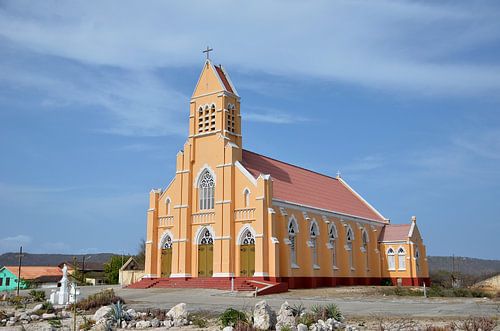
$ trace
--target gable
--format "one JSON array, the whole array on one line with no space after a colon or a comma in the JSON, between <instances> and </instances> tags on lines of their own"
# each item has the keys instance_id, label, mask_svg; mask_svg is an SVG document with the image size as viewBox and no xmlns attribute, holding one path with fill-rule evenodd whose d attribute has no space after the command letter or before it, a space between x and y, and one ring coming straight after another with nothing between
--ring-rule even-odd
<instances>
[{"instance_id":1,"label":"gable","mask_svg":"<svg viewBox=\"0 0 500 331\"><path fill-rule=\"evenodd\" d=\"M213 93L226 91L231 93L237 95L234 86L233 86L229 77L222 67L213 65L211 61L207 60L205 63L197 83L194 91L192 97L193 98Z\"/></svg>"},{"instance_id":2,"label":"gable","mask_svg":"<svg viewBox=\"0 0 500 331\"><path fill-rule=\"evenodd\" d=\"M242 165L256 178L261 174L267 174L271 175L273 182L273 199L297 204L313 208L322 209L332 212L357 217L374 221L386 223L385 218L346 185L336 178L321 174L249 151L243 150L243 155Z\"/></svg>"}]
</instances>

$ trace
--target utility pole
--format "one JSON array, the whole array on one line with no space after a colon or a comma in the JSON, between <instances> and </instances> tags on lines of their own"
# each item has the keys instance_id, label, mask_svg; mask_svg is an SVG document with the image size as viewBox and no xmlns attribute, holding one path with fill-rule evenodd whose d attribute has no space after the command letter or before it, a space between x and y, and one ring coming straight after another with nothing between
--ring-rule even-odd
<instances>
[{"instance_id":1,"label":"utility pole","mask_svg":"<svg viewBox=\"0 0 500 331\"><path fill-rule=\"evenodd\" d=\"M22 265L23 249L21 245L20 248L20 249L18 257L19 257L18 272L17 292L17 296L19 296L20 289L21 277L21 269Z\"/></svg>"}]
</instances>

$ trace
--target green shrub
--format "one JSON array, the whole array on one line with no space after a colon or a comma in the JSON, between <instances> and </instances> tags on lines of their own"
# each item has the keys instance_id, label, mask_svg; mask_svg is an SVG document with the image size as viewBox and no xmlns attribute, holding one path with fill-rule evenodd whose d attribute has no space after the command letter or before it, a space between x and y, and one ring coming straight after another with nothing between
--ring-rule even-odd
<instances>
[{"instance_id":1,"label":"green shrub","mask_svg":"<svg viewBox=\"0 0 500 331\"><path fill-rule=\"evenodd\" d=\"M223 327L230 326L236 326L237 323L241 321L242 322L247 322L247 319L245 313L232 308L228 308L219 316L219 320Z\"/></svg>"},{"instance_id":2,"label":"green shrub","mask_svg":"<svg viewBox=\"0 0 500 331\"><path fill-rule=\"evenodd\" d=\"M306 311L306 307L301 303L297 304L295 304L291 306L293 316L296 317L301 315Z\"/></svg>"},{"instance_id":3,"label":"green shrub","mask_svg":"<svg viewBox=\"0 0 500 331\"><path fill-rule=\"evenodd\" d=\"M42 308L36 312L39 315L41 315L45 313L52 313L55 311L52 303L48 301L46 301L42 303Z\"/></svg>"},{"instance_id":4,"label":"green shrub","mask_svg":"<svg viewBox=\"0 0 500 331\"><path fill-rule=\"evenodd\" d=\"M30 297L36 302L41 302L46 300L46 296L44 291L40 290L31 290L29 293Z\"/></svg>"},{"instance_id":5,"label":"green shrub","mask_svg":"<svg viewBox=\"0 0 500 331\"><path fill-rule=\"evenodd\" d=\"M321 305L315 305L311 307L311 310L316 320L320 319L325 320L330 319L328 318L333 318L336 320L342 320L343 318L342 314L339 309L336 305L332 303L325 306Z\"/></svg>"},{"instance_id":6,"label":"green shrub","mask_svg":"<svg viewBox=\"0 0 500 331\"><path fill-rule=\"evenodd\" d=\"M116 303L119 301L125 303L123 299L116 295L112 289L108 289L89 296L85 299L82 300L77 303L77 308L84 310L89 310Z\"/></svg>"},{"instance_id":7,"label":"green shrub","mask_svg":"<svg viewBox=\"0 0 500 331\"><path fill-rule=\"evenodd\" d=\"M83 330L86 331L91 330L94 325L95 325L95 321L86 317L87 316L83 316L83 323L79 325L79 330Z\"/></svg>"},{"instance_id":8,"label":"green shrub","mask_svg":"<svg viewBox=\"0 0 500 331\"><path fill-rule=\"evenodd\" d=\"M109 314L113 322L117 323L118 326L121 326L121 322L126 318L125 308L121 301L116 302L118 303L113 303L111 306L112 309Z\"/></svg>"},{"instance_id":9,"label":"green shrub","mask_svg":"<svg viewBox=\"0 0 500 331\"><path fill-rule=\"evenodd\" d=\"M200 328L207 328L209 319L216 317L211 312L207 311L196 311L198 312L189 313L188 318L189 321L194 325Z\"/></svg>"},{"instance_id":10,"label":"green shrub","mask_svg":"<svg viewBox=\"0 0 500 331\"><path fill-rule=\"evenodd\" d=\"M298 317L296 319L297 324L303 324L309 327L313 324L316 323L316 319L314 314L309 312L307 312Z\"/></svg>"},{"instance_id":11,"label":"green shrub","mask_svg":"<svg viewBox=\"0 0 500 331\"><path fill-rule=\"evenodd\" d=\"M385 278L381 280L381 286L392 286L393 284L391 279L389 278Z\"/></svg>"}]
</instances>

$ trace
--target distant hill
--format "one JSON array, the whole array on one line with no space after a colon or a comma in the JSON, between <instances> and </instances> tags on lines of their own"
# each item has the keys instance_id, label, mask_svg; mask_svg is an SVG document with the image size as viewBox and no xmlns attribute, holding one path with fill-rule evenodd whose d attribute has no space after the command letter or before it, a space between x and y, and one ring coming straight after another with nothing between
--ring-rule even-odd
<instances>
[{"instance_id":1,"label":"distant hill","mask_svg":"<svg viewBox=\"0 0 500 331\"><path fill-rule=\"evenodd\" d=\"M436 272L442 270L452 272L454 267L454 271L463 274L479 276L489 274L500 273L500 260L489 260L473 258L463 257L437 256L428 256L429 272Z\"/></svg>"},{"instance_id":2,"label":"distant hill","mask_svg":"<svg viewBox=\"0 0 500 331\"><path fill-rule=\"evenodd\" d=\"M56 266L62 262L68 261L72 262L75 256L80 263L84 255L72 254L38 254L24 253L22 263L26 266ZM0 268L6 265L14 266L18 264L18 253L5 253L0 256ZM110 258L117 254L107 253L100 253L96 254L85 254L86 257L91 256L91 258L86 260L89 262L96 263L106 263Z\"/></svg>"}]
</instances>

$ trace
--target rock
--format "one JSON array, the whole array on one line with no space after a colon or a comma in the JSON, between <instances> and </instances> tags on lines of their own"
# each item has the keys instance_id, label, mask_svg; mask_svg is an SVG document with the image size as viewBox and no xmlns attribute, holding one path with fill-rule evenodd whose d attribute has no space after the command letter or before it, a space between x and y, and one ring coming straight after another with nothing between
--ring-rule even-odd
<instances>
[{"instance_id":1,"label":"rock","mask_svg":"<svg viewBox=\"0 0 500 331\"><path fill-rule=\"evenodd\" d=\"M153 328L156 328L160 326L160 322L157 318L153 318L155 319L151 320L151 324Z\"/></svg>"},{"instance_id":2,"label":"rock","mask_svg":"<svg viewBox=\"0 0 500 331\"><path fill-rule=\"evenodd\" d=\"M40 316L39 316L35 314L31 315L30 314L30 318L32 321L36 321L40 319Z\"/></svg>"},{"instance_id":3,"label":"rock","mask_svg":"<svg viewBox=\"0 0 500 331\"><path fill-rule=\"evenodd\" d=\"M175 321L176 320L186 319L187 321L188 314L185 303L180 303L170 309L166 315L167 317L168 318Z\"/></svg>"},{"instance_id":4,"label":"rock","mask_svg":"<svg viewBox=\"0 0 500 331\"><path fill-rule=\"evenodd\" d=\"M166 320L163 322L163 326L165 326L167 328L171 328L173 324L172 321L168 320Z\"/></svg>"},{"instance_id":5,"label":"rock","mask_svg":"<svg viewBox=\"0 0 500 331\"><path fill-rule=\"evenodd\" d=\"M286 302L282 304L277 316L276 331L280 331L282 327L286 327L291 329L292 330L296 330L296 323L295 318L293 315L293 311L291 307L288 303L289 302Z\"/></svg>"},{"instance_id":6,"label":"rock","mask_svg":"<svg viewBox=\"0 0 500 331\"><path fill-rule=\"evenodd\" d=\"M136 311L133 309L128 309L126 312L126 313L130 318L131 319L136 319L138 315Z\"/></svg>"},{"instance_id":7,"label":"rock","mask_svg":"<svg viewBox=\"0 0 500 331\"><path fill-rule=\"evenodd\" d=\"M276 324L276 315L274 311L270 307L264 299L256 304L253 314L254 321L253 326L258 329L262 330L266 330L274 328Z\"/></svg>"},{"instance_id":8,"label":"rock","mask_svg":"<svg viewBox=\"0 0 500 331\"><path fill-rule=\"evenodd\" d=\"M121 324L121 328L125 329L126 327L127 329L127 325L128 326L126 321L122 321Z\"/></svg>"},{"instance_id":9,"label":"rock","mask_svg":"<svg viewBox=\"0 0 500 331\"><path fill-rule=\"evenodd\" d=\"M228 327L224 327L222 331L232 331L235 329L231 326L226 326Z\"/></svg>"},{"instance_id":10,"label":"rock","mask_svg":"<svg viewBox=\"0 0 500 331\"><path fill-rule=\"evenodd\" d=\"M54 313L45 313L40 317L45 320L54 319L56 318L56 314Z\"/></svg>"},{"instance_id":11,"label":"rock","mask_svg":"<svg viewBox=\"0 0 500 331\"><path fill-rule=\"evenodd\" d=\"M151 322L149 321L138 321L136 324L136 328L139 329L143 329L151 327Z\"/></svg>"},{"instance_id":12,"label":"rock","mask_svg":"<svg viewBox=\"0 0 500 331\"><path fill-rule=\"evenodd\" d=\"M15 322L10 320L8 322L7 320L6 326L9 327L16 325L15 324Z\"/></svg>"},{"instance_id":13,"label":"rock","mask_svg":"<svg viewBox=\"0 0 500 331\"><path fill-rule=\"evenodd\" d=\"M97 322L98 321L102 320L102 319L107 317L107 316L112 310L113 309L109 306L103 306L96 311L92 319Z\"/></svg>"},{"instance_id":14,"label":"rock","mask_svg":"<svg viewBox=\"0 0 500 331\"><path fill-rule=\"evenodd\" d=\"M38 304L34 306L30 311L31 313L35 313L43 308L43 304Z\"/></svg>"},{"instance_id":15,"label":"rock","mask_svg":"<svg viewBox=\"0 0 500 331\"><path fill-rule=\"evenodd\" d=\"M356 326L352 325L346 325L345 330L346 331L357 331L360 329Z\"/></svg>"},{"instance_id":16,"label":"rock","mask_svg":"<svg viewBox=\"0 0 500 331\"><path fill-rule=\"evenodd\" d=\"M13 316L9 318L9 321L12 322L16 322L17 321L17 317Z\"/></svg>"},{"instance_id":17,"label":"rock","mask_svg":"<svg viewBox=\"0 0 500 331\"><path fill-rule=\"evenodd\" d=\"M72 316L71 312L70 312L66 310L62 310L60 313L60 317L63 318L70 318Z\"/></svg>"},{"instance_id":18,"label":"rock","mask_svg":"<svg viewBox=\"0 0 500 331\"><path fill-rule=\"evenodd\" d=\"M301 323L297 325L297 331L308 331L308 329L307 325Z\"/></svg>"}]
</instances>

